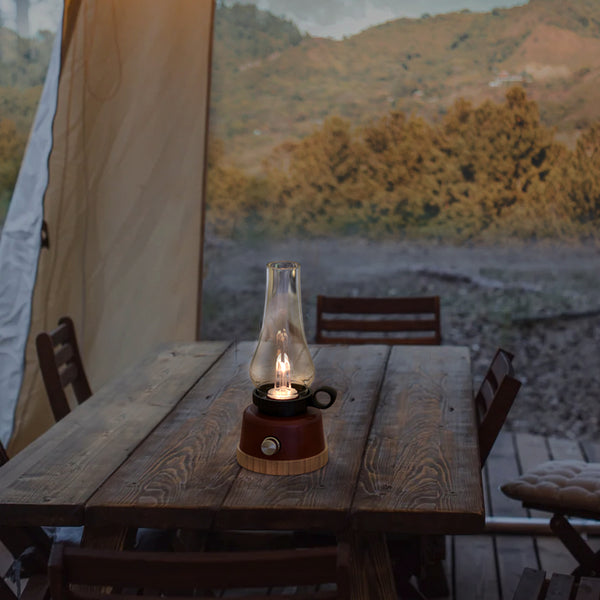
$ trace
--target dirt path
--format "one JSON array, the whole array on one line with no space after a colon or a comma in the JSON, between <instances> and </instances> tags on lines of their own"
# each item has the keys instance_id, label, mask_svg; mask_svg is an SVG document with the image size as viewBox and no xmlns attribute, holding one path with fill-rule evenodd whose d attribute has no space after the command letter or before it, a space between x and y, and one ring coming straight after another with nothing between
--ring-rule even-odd
<instances>
[{"instance_id":1,"label":"dirt path","mask_svg":"<svg viewBox=\"0 0 600 600\"><path fill-rule=\"evenodd\" d=\"M317 294L366 296L437 294L441 296L443 343L470 346L476 387L496 347L501 346L514 353L517 373L524 384L511 414L509 427L530 432L600 440L600 315L600 249L593 247L576 247L537 245L502 247L453 247L411 243L378 243L361 240L295 240L287 242L240 244L228 240L208 239L206 245L202 336L206 339L229 338L252 340L258 336L263 307L266 261L286 259L297 260L302 264L302 290L305 325L308 341L314 339L315 299Z\"/></svg>"}]
</instances>

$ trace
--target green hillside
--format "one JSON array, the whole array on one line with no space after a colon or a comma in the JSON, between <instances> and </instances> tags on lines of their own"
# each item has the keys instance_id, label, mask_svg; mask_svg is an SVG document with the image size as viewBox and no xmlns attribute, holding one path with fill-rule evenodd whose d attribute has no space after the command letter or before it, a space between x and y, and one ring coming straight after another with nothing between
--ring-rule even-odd
<instances>
[{"instance_id":1,"label":"green hillside","mask_svg":"<svg viewBox=\"0 0 600 600\"><path fill-rule=\"evenodd\" d=\"M460 12L418 19L403 19L387 22L341 41L301 36L292 24L251 7L218 8L215 32L213 88L211 124L213 135L225 141L225 152L235 165L254 171L275 146L286 140L302 138L321 125L326 118L337 114L359 125L394 110L425 117L429 122L437 122L461 96L478 104L487 99L502 103L509 85L522 84L529 98L538 102L542 124L557 129L557 138L573 147L577 134L599 118L600 95L600 3L595 0L531 0L526 6L483 13Z\"/></svg>"}]
</instances>

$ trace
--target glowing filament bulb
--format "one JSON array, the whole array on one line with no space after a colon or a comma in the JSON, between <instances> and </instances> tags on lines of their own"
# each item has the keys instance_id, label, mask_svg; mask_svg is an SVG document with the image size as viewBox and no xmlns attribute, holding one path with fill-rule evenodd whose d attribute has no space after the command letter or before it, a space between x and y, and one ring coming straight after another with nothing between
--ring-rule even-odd
<instances>
[{"instance_id":1,"label":"glowing filament bulb","mask_svg":"<svg viewBox=\"0 0 600 600\"><path fill-rule=\"evenodd\" d=\"M274 387L268 390L267 394L270 398L283 400L296 398L298 394L297 390L292 387L291 382L291 365L286 351L287 347L287 333L285 329L277 333L278 351L275 367L275 383Z\"/></svg>"}]
</instances>

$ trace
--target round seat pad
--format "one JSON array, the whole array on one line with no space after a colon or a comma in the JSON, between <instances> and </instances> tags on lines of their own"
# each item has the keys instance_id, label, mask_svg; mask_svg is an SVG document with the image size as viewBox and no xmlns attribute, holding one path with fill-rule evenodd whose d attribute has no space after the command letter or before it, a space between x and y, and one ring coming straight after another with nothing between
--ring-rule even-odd
<instances>
[{"instance_id":1,"label":"round seat pad","mask_svg":"<svg viewBox=\"0 0 600 600\"><path fill-rule=\"evenodd\" d=\"M508 496L524 503L546 508L550 511L564 512L566 514L576 514L581 511L588 513L597 513L600 519L600 463L587 463L583 461L571 460L555 460L543 463L527 471L515 480L507 482L501 486L502 492Z\"/></svg>"}]
</instances>

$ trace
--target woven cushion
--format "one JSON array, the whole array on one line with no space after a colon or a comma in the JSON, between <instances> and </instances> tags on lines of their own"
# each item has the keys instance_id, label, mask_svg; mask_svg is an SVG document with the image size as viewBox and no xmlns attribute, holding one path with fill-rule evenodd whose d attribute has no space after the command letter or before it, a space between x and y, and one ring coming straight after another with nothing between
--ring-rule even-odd
<instances>
[{"instance_id":1,"label":"woven cushion","mask_svg":"<svg viewBox=\"0 0 600 600\"><path fill-rule=\"evenodd\" d=\"M600 519L600 463L589 463L573 460L557 460L543 463L528 471L515 480L501 486L501 491L508 496L528 504L567 514L576 514L580 512L591 513L597 513Z\"/></svg>"}]
</instances>

